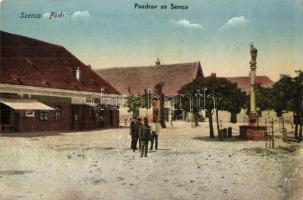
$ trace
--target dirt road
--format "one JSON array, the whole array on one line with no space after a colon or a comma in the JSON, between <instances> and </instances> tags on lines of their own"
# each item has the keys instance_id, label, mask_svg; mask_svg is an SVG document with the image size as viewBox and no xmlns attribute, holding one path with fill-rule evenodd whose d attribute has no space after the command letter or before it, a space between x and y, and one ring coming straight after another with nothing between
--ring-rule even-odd
<instances>
[{"instance_id":1,"label":"dirt road","mask_svg":"<svg viewBox=\"0 0 303 200\"><path fill-rule=\"evenodd\" d=\"M173 127L161 130L159 151L150 151L147 158L140 158L138 152L133 153L130 149L130 136L127 128L60 134L53 136L29 138L15 137L0 137L0 200L10 199L51 200L81 200L86 199L91 200L100 199L104 200L139 199L144 200L159 199L186 200L195 199L261 200L277 200L286 198L285 190L289 189L290 185L284 180L292 173L294 162L303 157L299 145L286 144L276 140L276 149L265 149L265 142L243 141L233 139L221 142L208 139L207 123L203 124L197 128L191 128L190 124L180 123L175 123Z\"/></svg>"}]
</instances>

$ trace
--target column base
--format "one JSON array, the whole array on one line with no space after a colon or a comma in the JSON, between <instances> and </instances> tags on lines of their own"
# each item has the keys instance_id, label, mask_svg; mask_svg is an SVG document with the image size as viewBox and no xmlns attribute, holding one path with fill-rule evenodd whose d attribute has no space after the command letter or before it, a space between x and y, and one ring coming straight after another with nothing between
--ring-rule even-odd
<instances>
[{"instance_id":1,"label":"column base","mask_svg":"<svg viewBox=\"0 0 303 200\"><path fill-rule=\"evenodd\" d=\"M258 141L262 141L266 140L265 133L266 127L264 126L256 126L242 125L244 126L240 126L240 138L245 139Z\"/></svg>"}]
</instances>

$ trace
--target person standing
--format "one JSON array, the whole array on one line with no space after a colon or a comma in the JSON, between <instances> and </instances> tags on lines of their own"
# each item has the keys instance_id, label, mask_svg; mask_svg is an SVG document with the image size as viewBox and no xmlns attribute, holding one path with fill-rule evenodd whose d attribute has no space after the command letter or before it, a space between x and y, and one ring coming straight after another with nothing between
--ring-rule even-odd
<instances>
[{"instance_id":1,"label":"person standing","mask_svg":"<svg viewBox=\"0 0 303 200\"><path fill-rule=\"evenodd\" d=\"M139 117L137 120L135 127L136 128L135 133L135 139L134 143L135 149L137 149L137 145L139 141L139 148L138 148L140 151L141 147L141 140L139 138L139 134L142 124L142 118Z\"/></svg>"},{"instance_id":2,"label":"person standing","mask_svg":"<svg viewBox=\"0 0 303 200\"><path fill-rule=\"evenodd\" d=\"M158 137L160 132L160 128L161 124L160 123L156 123L154 122L152 126L152 130L151 143L150 150L153 150L153 146L155 143L155 150L159 149L158 148Z\"/></svg>"},{"instance_id":3,"label":"person standing","mask_svg":"<svg viewBox=\"0 0 303 200\"><path fill-rule=\"evenodd\" d=\"M144 157L147 157L148 148L148 144L149 138L151 134L151 129L149 125L148 124L148 118L146 117L144 117L144 124L140 126L139 131L139 137L141 142L140 157L143 157L144 154Z\"/></svg>"},{"instance_id":4,"label":"person standing","mask_svg":"<svg viewBox=\"0 0 303 200\"><path fill-rule=\"evenodd\" d=\"M131 148L135 153L136 147L136 140L137 130L138 132L136 125L137 122L136 117L132 117L130 121L130 127L131 143Z\"/></svg>"}]
</instances>

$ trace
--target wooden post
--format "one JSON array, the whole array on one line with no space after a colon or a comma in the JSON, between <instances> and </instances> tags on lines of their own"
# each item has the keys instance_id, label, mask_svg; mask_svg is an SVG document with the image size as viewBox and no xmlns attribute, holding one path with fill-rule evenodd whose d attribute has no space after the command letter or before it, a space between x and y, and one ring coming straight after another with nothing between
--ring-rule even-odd
<instances>
[{"instance_id":1,"label":"wooden post","mask_svg":"<svg viewBox=\"0 0 303 200\"><path fill-rule=\"evenodd\" d=\"M193 129L194 125L194 115L193 111L190 111L190 118L191 126Z\"/></svg>"},{"instance_id":2,"label":"wooden post","mask_svg":"<svg viewBox=\"0 0 303 200\"><path fill-rule=\"evenodd\" d=\"M245 119L246 113L246 109L244 107L244 111L243 122L245 125Z\"/></svg>"},{"instance_id":3,"label":"wooden post","mask_svg":"<svg viewBox=\"0 0 303 200\"><path fill-rule=\"evenodd\" d=\"M271 123L271 140L272 144L271 142L271 148L275 149L273 148L275 148L275 144L274 131L274 121L272 118Z\"/></svg>"},{"instance_id":4,"label":"wooden post","mask_svg":"<svg viewBox=\"0 0 303 200\"><path fill-rule=\"evenodd\" d=\"M267 123L267 119L265 119L265 136L266 146L267 149L268 145L268 140L267 142L268 138L268 134Z\"/></svg>"},{"instance_id":5,"label":"wooden post","mask_svg":"<svg viewBox=\"0 0 303 200\"><path fill-rule=\"evenodd\" d=\"M287 130L284 128L282 128L282 130L283 142L287 142L288 138L287 140Z\"/></svg>"}]
</instances>

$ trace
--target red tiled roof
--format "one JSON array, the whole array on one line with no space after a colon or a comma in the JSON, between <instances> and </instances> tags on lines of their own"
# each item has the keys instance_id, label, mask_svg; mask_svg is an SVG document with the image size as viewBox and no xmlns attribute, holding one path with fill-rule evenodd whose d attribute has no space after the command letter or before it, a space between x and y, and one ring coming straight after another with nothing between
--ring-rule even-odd
<instances>
[{"instance_id":1,"label":"red tiled roof","mask_svg":"<svg viewBox=\"0 0 303 200\"><path fill-rule=\"evenodd\" d=\"M163 91L164 95L177 95L182 86L190 82L199 76L203 76L202 68L201 67L200 62L196 62L192 63L186 63L178 64L162 65L139 67L127 67L115 68L99 69L95 71L106 80L111 82L118 91L123 94L129 94L129 88L131 93L132 94L142 94L144 91L144 89L151 89L152 92L155 85L160 82L164 83Z\"/></svg>"},{"instance_id":2,"label":"red tiled roof","mask_svg":"<svg viewBox=\"0 0 303 200\"><path fill-rule=\"evenodd\" d=\"M238 87L243 91L247 92L248 93L250 89L250 77L227 77L225 78L234 83L237 83ZM263 87L272 87L270 86L274 83L273 82L269 77L265 76L257 76L256 79L256 83L261 85Z\"/></svg>"},{"instance_id":3,"label":"red tiled roof","mask_svg":"<svg viewBox=\"0 0 303 200\"><path fill-rule=\"evenodd\" d=\"M97 74L88 66L83 63L62 46L52 44L42 41L22 36L1 31L0 33L1 47L0 83L13 84L31 86L55 88L59 89L76 90L94 92L99 92L103 87L104 93L113 94L120 94L117 90ZM79 82L76 78L76 71L79 66L81 73Z\"/></svg>"}]
</instances>

